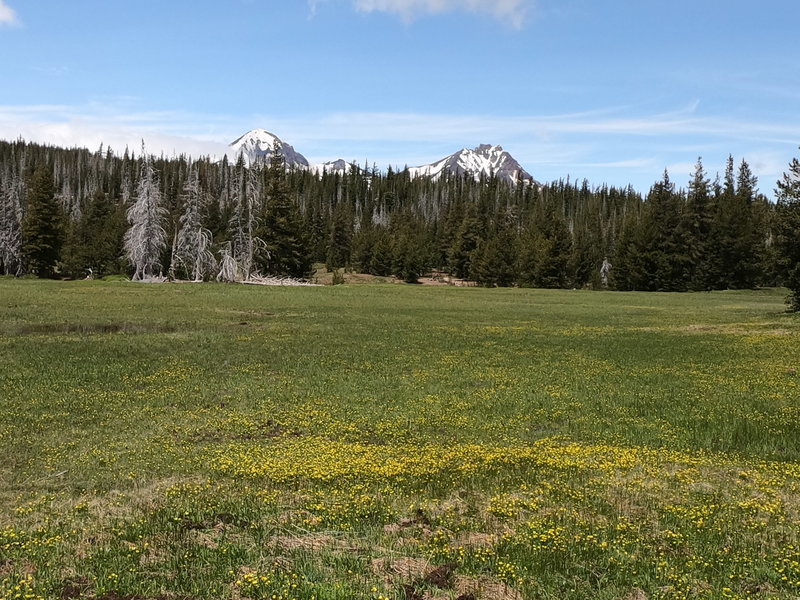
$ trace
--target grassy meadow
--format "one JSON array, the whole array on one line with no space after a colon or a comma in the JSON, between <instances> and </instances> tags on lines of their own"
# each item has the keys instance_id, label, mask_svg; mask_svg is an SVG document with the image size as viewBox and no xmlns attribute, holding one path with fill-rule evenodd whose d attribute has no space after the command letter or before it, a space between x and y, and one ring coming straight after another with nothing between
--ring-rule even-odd
<instances>
[{"instance_id":1,"label":"grassy meadow","mask_svg":"<svg viewBox=\"0 0 800 600\"><path fill-rule=\"evenodd\" d=\"M293 288L223 285L151 285L122 282L59 282L0 279L0 600L30 599L435 600L800 598L800 316L785 314L783 291L662 294L364 285Z\"/></svg>"}]
</instances>

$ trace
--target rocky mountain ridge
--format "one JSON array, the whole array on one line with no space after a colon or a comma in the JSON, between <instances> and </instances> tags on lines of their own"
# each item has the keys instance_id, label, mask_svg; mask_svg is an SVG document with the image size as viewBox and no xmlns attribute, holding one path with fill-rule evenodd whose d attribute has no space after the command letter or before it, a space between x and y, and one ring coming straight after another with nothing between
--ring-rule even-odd
<instances>
[{"instance_id":1,"label":"rocky mountain ridge","mask_svg":"<svg viewBox=\"0 0 800 600\"><path fill-rule=\"evenodd\" d=\"M436 180L446 174L457 176L470 175L475 178L495 176L504 182L514 185L518 183L537 183L531 174L523 168L517 160L499 145L482 144L472 149L465 148L430 164L407 168L411 177L430 177ZM228 155L231 160L237 160L242 154L248 164L261 159L267 160L276 149L283 154L287 168L307 169L317 174L330 173L346 174L350 168L350 163L342 159L316 164L310 164L306 157L276 135L263 129L255 129L246 133L230 144Z\"/></svg>"}]
</instances>

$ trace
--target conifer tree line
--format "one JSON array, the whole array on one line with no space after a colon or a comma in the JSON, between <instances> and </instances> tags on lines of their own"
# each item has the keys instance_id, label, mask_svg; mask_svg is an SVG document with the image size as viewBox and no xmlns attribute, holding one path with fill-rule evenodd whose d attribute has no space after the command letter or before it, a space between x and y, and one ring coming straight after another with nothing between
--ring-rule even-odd
<instances>
[{"instance_id":1,"label":"conifer tree line","mask_svg":"<svg viewBox=\"0 0 800 600\"><path fill-rule=\"evenodd\" d=\"M678 187L666 171L645 196L632 189L562 180L542 185L508 185L494 177L411 178L408 172L353 166L345 174L287 170L279 154L264 163L246 164L241 156L238 161L155 157L126 150L120 157L110 150L63 149L20 141L0 143L0 273L76 277L124 274L138 280L161 275L190 280L243 280L257 274L308 278L314 263L325 263L329 269L351 269L412 282L431 272L490 286L564 287L608 287L621 290L672 291L750 288L785 284L796 290L800 281L798 262L800 167L795 158L776 191L776 205L759 192L749 164L729 158L724 173L711 179L699 159L685 187ZM604 261L612 267L601 276Z\"/></svg>"}]
</instances>

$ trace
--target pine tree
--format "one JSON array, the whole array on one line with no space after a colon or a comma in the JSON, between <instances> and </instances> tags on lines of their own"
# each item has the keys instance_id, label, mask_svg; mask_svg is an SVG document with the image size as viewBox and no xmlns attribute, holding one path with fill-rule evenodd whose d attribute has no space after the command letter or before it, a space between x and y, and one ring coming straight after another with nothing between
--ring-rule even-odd
<instances>
[{"instance_id":1,"label":"pine tree","mask_svg":"<svg viewBox=\"0 0 800 600\"><path fill-rule=\"evenodd\" d=\"M157 276L161 270L161 255L167 245L167 236L164 226L168 212L161 205L161 196L157 174L150 158L146 155L143 144L141 162L141 169L134 202L127 212L127 216L130 226L124 237L124 248L129 261L134 269L133 280L146 280Z\"/></svg>"},{"instance_id":2,"label":"pine tree","mask_svg":"<svg viewBox=\"0 0 800 600\"><path fill-rule=\"evenodd\" d=\"M776 234L775 230L777 205L762 194L758 192L752 207L754 226L756 232L755 241L757 251L756 266L757 275L756 280L756 285L770 287L780 286L781 277L779 273L779 260L775 242Z\"/></svg>"},{"instance_id":3,"label":"pine tree","mask_svg":"<svg viewBox=\"0 0 800 600\"><path fill-rule=\"evenodd\" d=\"M709 287L713 289L727 289L731 287L731 274L733 270L732 247L735 242L735 192L734 161L732 155L728 156L723 180L720 182L718 177L714 185L714 209L709 240L708 268L709 276Z\"/></svg>"},{"instance_id":4,"label":"pine tree","mask_svg":"<svg viewBox=\"0 0 800 600\"><path fill-rule=\"evenodd\" d=\"M427 268L426 245L420 224L417 218L407 209L397 214L392 224L392 243L391 247L392 259L392 273L407 283L417 283L419 278Z\"/></svg>"},{"instance_id":5,"label":"pine tree","mask_svg":"<svg viewBox=\"0 0 800 600\"><path fill-rule=\"evenodd\" d=\"M716 201L716 208L711 230L711 245L710 260L712 284L715 289L736 289L751 288L755 286L758 274L759 252L759 232L754 221L753 204L756 191L756 181L746 161L742 161L737 177L734 173L734 163L732 156L728 158L722 187Z\"/></svg>"},{"instance_id":6,"label":"pine tree","mask_svg":"<svg viewBox=\"0 0 800 600\"><path fill-rule=\"evenodd\" d=\"M784 173L782 179L777 182L776 194L777 202L776 227L777 234L776 245L779 257L779 267L784 278L784 284L790 289L791 293L787 301L792 311L800 311L800 160L794 158L790 163L788 171Z\"/></svg>"},{"instance_id":7,"label":"pine tree","mask_svg":"<svg viewBox=\"0 0 800 600\"><path fill-rule=\"evenodd\" d=\"M381 227L376 230L374 243L372 249L369 265L367 267L367 272L374 275L381 276L388 276L392 274L392 254L391 237L389 233L385 228Z\"/></svg>"},{"instance_id":8,"label":"pine tree","mask_svg":"<svg viewBox=\"0 0 800 600\"><path fill-rule=\"evenodd\" d=\"M516 252L517 244L513 212L507 211L498 216L493 233L485 240L481 240L475 252L471 267L470 278L485 287L507 287L513 285L517 278L516 267L518 263Z\"/></svg>"},{"instance_id":9,"label":"pine tree","mask_svg":"<svg viewBox=\"0 0 800 600\"><path fill-rule=\"evenodd\" d=\"M689 269L688 278L688 285L691 290L707 290L711 285L708 261L709 241L712 225L712 209L710 190L710 183L702 164L702 159L698 158L690 184L684 212L680 225Z\"/></svg>"},{"instance_id":10,"label":"pine tree","mask_svg":"<svg viewBox=\"0 0 800 600\"><path fill-rule=\"evenodd\" d=\"M49 277L54 276L63 241L64 228L63 224L64 217L55 196L55 188L52 173L46 166L40 166L33 174L27 191L27 210L22 223L22 255L28 270L40 277Z\"/></svg>"},{"instance_id":11,"label":"pine tree","mask_svg":"<svg viewBox=\"0 0 800 600\"><path fill-rule=\"evenodd\" d=\"M652 291L685 291L690 273L690 262L686 253L686 245L681 238L682 231L680 227L680 198L676 193L674 185L665 169L662 180L653 185L646 201L642 230L646 235L643 246L643 264L647 279L643 288Z\"/></svg>"},{"instance_id":12,"label":"pine tree","mask_svg":"<svg viewBox=\"0 0 800 600\"><path fill-rule=\"evenodd\" d=\"M757 179L746 161L742 159L737 175L737 186L736 193L737 207L739 216L737 242L735 248L737 255L737 268L734 286L740 289L754 288L758 283L759 271L763 256L763 224L757 220L755 207L758 194L757 187Z\"/></svg>"},{"instance_id":13,"label":"pine tree","mask_svg":"<svg viewBox=\"0 0 800 600\"><path fill-rule=\"evenodd\" d=\"M534 287L536 284L536 270L540 258L539 254L541 246L540 239L540 234L537 228L529 224L529 226L523 229L520 233L517 239L516 248L517 264L515 269L517 274L516 281L520 287Z\"/></svg>"},{"instance_id":14,"label":"pine tree","mask_svg":"<svg viewBox=\"0 0 800 600\"><path fill-rule=\"evenodd\" d=\"M344 202L339 202L334 209L331 219L326 256L326 266L329 271L333 271L340 268L344 268L350 265L353 235L353 218L349 206Z\"/></svg>"},{"instance_id":15,"label":"pine tree","mask_svg":"<svg viewBox=\"0 0 800 600\"><path fill-rule=\"evenodd\" d=\"M63 250L61 267L64 272L74 277L102 277L120 270L120 257L123 252L123 237L126 228L124 214L120 207L110 201L101 189L97 189L91 196L79 219L69 224L66 239Z\"/></svg>"},{"instance_id":16,"label":"pine tree","mask_svg":"<svg viewBox=\"0 0 800 600\"><path fill-rule=\"evenodd\" d=\"M303 215L303 229L308 238L309 249L312 262L324 262L326 258L327 246L327 225L324 217L315 205L308 207Z\"/></svg>"},{"instance_id":17,"label":"pine tree","mask_svg":"<svg viewBox=\"0 0 800 600\"><path fill-rule=\"evenodd\" d=\"M474 253L483 237L485 229L485 225L479 216L476 204L472 203L468 206L461 222L453 237L453 241L448 252L448 263L450 272L454 277L463 278L469 278Z\"/></svg>"},{"instance_id":18,"label":"pine tree","mask_svg":"<svg viewBox=\"0 0 800 600\"><path fill-rule=\"evenodd\" d=\"M425 268L425 262L423 252L419 245L418 238L409 231L406 230L394 236L392 248L392 271L394 275L407 283L417 283Z\"/></svg>"},{"instance_id":19,"label":"pine tree","mask_svg":"<svg viewBox=\"0 0 800 600\"><path fill-rule=\"evenodd\" d=\"M572 251L569 262L569 277L572 283L573 287L580 288L590 285L595 289L601 287L600 270L603 258L605 256L604 245L597 231L592 229L589 223L582 222L573 224L573 237Z\"/></svg>"},{"instance_id":20,"label":"pine tree","mask_svg":"<svg viewBox=\"0 0 800 600\"><path fill-rule=\"evenodd\" d=\"M376 227L369 221L362 221L354 237L353 242L352 259L354 263L361 272L369 272L369 266L372 260L373 250L377 237Z\"/></svg>"},{"instance_id":21,"label":"pine tree","mask_svg":"<svg viewBox=\"0 0 800 600\"><path fill-rule=\"evenodd\" d=\"M569 281L569 262L572 249L572 238L566 223L560 211L551 203L546 209L545 218L539 226L540 233L538 254L539 258L536 268L534 279L536 287L549 288L566 288Z\"/></svg>"},{"instance_id":22,"label":"pine tree","mask_svg":"<svg viewBox=\"0 0 800 600\"><path fill-rule=\"evenodd\" d=\"M91 197L88 205L84 211L77 227L82 248L80 255L82 259L84 269L91 269L92 277L101 277L118 268L119 257L122 253L122 238L125 233L120 231L120 211L101 189L97 189Z\"/></svg>"},{"instance_id":23,"label":"pine tree","mask_svg":"<svg viewBox=\"0 0 800 600\"><path fill-rule=\"evenodd\" d=\"M287 183L284 159L281 153L277 150L271 155L267 178L265 210L259 228L259 237L263 240L266 247L266 259L263 263L266 272L274 275L304 278L310 274L312 264L308 239L303 228L303 222L296 205L291 199Z\"/></svg>"},{"instance_id":24,"label":"pine tree","mask_svg":"<svg viewBox=\"0 0 800 600\"><path fill-rule=\"evenodd\" d=\"M632 208L627 212L623 221L619 238L616 245L616 250L612 261L613 267L610 279L615 289L626 291L643 290L646 283L643 255L643 249L644 245L640 219Z\"/></svg>"}]
</instances>

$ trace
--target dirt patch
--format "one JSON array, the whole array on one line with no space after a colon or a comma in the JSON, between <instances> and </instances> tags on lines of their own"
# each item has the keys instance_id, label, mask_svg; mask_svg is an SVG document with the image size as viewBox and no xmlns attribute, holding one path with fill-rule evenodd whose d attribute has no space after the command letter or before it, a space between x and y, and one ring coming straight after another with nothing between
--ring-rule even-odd
<instances>
[{"instance_id":1,"label":"dirt patch","mask_svg":"<svg viewBox=\"0 0 800 600\"><path fill-rule=\"evenodd\" d=\"M11 575L15 572L14 566L14 562L10 559L2 559L0 562L0 578L7 577Z\"/></svg>"},{"instance_id":2,"label":"dirt patch","mask_svg":"<svg viewBox=\"0 0 800 600\"><path fill-rule=\"evenodd\" d=\"M457 566L455 562L433 567L427 560L410 557L402 557L400 558L377 558L372 560L372 571L382 576L387 586L392 587L398 586L401 598L408 600L439 600L440 596L430 593L429 588L437 588L445 590L453 589L455 581L454 573ZM440 598L450 597L449 595Z\"/></svg>"},{"instance_id":3,"label":"dirt patch","mask_svg":"<svg viewBox=\"0 0 800 600\"><path fill-rule=\"evenodd\" d=\"M768 582L753 582L745 585L745 591L749 594L772 594L776 592L775 588ZM644 600L647 600L645 596Z\"/></svg>"},{"instance_id":4,"label":"dirt patch","mask_svg":"<svg viewBox=\"0 0 800 600\"><path fill-rule=\"evenodd\" d=\"M392 276L377 276L365 273L341 272L344 284L373 284L396 283L401 283L401 280ZM333 285L334 274L323 266L317 269L310 279L312 283L319 285Z\"/></svg>"},{"instance_id":5,"label":"dirt patch","mask_svg":"<svg viewBox=\"0 0 800 600\"><path fill-rule=\"evenodd\" d=\"M480 577L456 576L454 583L454 588L459 598L481 600L524 600L522 594L514 588L498 580L487 577Z\"/></svg>"},{"instance_id":6,"label":"dirt patch","mask_svg":"<svg viewBox=\"0 0 800 600\"><path fill-rule=\"evenodd\" d=\"M425 574L423 581L438 588L449 589L453 587L453 576L457 565L454 563L447 563L447 564L437 567Z\"/></svg>"},{"instance_id":7,"label":"dirt patch","mask_svg":"<svg viewBox=\"0 0 800 600\"><path fill-rule=\"evenodd\" d=\"M641 589L637 587L632 589L624 598L624 600L648 600L648 595Z\"/></svg>"},{"instance_id":8,"label":"dirt patch","mask_svg":"<svg viewBox=\"0 0 800 600\"><path fill-rule=\"evenodd\" d=\"M396 523L392 523L384 526L384 532L390 534L396 534L401 532L404 530L413 528L422 530L423 531L430 531L431 521L421 508L417 508L411 517L401 519L401 520Z\"/></svg>"},{"instance_id":9,"label":"dirt patch","mask_svg":"<svg viewBox=\"0 0 800 600\"><path fill-rule=\"evenodd\" d=\"M207 532L199 530L194 531L190 531L188 536L190 541L195 544L212 550L218 548L219 544L215 536Z\"/></svg>"},{"instance_id":10,"label":"dirt patch","mask_svg":"<svg viewBox=\"0 0 800 600\"><path fill-rule=\"evenodd\" d=\"M383 530L385 534L395 535L404 531L405 528L399 523L391 523L384 526Z\"/></svg>"},{"instance_id":11,"label":"dirt patch","mask_svg":"<svg viewBox=\"0 0 800 600\"><path fill-rule=\"evenodd\" d=\"M341 547L343 543L330 535L322 534L310 534L299 536L279 536L274 539L275 544L281 549L285 551L290 551L303 550L316 552L324 549Z\"/></svg>"},{"instance_id":12,"label":"dirt patch","mask_svg":"<svg viewBox=\"0 0 800 600\"><path fill-rule=\"evenodd\" d=\"M86 597L92 589L93 585L87 577L74 577L76 578L67 579L62 582L62 588L60 594L61 600L66 600L76 598Z\"/></svg>"},{"instance_id":13,"label":"dirt patch","mask_svg":"<svg viewBox=\"0 0 800 600\"><path fill-rule=\"evenodd\" d=\"M405 521L406 525L415 525L430 526L431 522L427 515L421 508L417 508L414 512L412 517L408 519L404 519L401 524Z\"/></svg>"},{"instance_id":14,"label":"dirt patch","mask_svg":"<svg viewBox=\"0 0 800 600\"><path fill-rule=\"evenodd\" d=\"M400 589L401 589L402 597L405 600L426 600L425 595L416 588L416 585L412 584L403 584Z\"/></svg>"},{"instance_id":15,"label":"dirt patch","mask_svg":"<svg viewBox=\"0 0 800 600\"><path fill-rule=\"evenodd\" d=\"M371 562L373 572L382 576L387 584L393 585L399 581L411 582L417 580L422 580L430 570L431 565L427 560L413 557L400 557L398 558L375 558Z\"/></svg>"},{"instance_id":16,"label":"dirt patch","mask_svg":"<svg viewBox=\"0 0 800 600\"><path fill-rule=\"evenodd\" d=\"M446 276L444 277L422 277L417 280L419 284L427 286L444 286L467 287L476 287L478 286L477 282Z\"/></svg>"},{"instance_id":17,"label":"dirt patch","mask_svg":"<svg viewBox=\"0 0 800 600\"><path fill-rule=\"evenodd\" d=\"M26 575L33 575L37 570L35 565L27 560L17 561L10 559L0 559L0 578L4 578L15 574Z\"/></svg>"},{"instance_id":18,"label":"dirt patch","mask_svg":"<svg viewBox=\"0 0 800 600\"><path fill-rule=\"evenodd\" d=\"M319 523L319 518L311 512L304 509L297 509L293 510L290 510L280 514L277 518L277 522L281 525L288 526L295 524L311 523L315 525Z\"/></svg>"}]
</instances>

